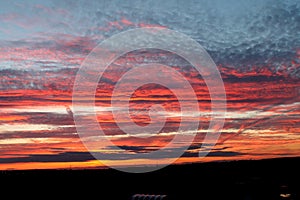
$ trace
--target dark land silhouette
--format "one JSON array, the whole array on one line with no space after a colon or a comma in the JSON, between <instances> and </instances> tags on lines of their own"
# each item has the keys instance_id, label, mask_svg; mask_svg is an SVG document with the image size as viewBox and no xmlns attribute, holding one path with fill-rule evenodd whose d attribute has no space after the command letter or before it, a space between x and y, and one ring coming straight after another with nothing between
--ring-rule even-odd
<instances>
[{"instance_id":1,"label":"dark land silhouette","mask_svg":"<svg viewBox=\"0 0 300 200\"><path fill-rule=\"evenodd\" d=\"M65 170L38 170L16 171L0 171L0 178L2 185L1 192L5 192L6 188L10 188L17 192L21 188L27 192L22 192L23 197L30 197L39 196L36 191L42 192L41 200L46 196L55 199L59 199L64 196L69 198L80 197L84 199L104 199L129 200L135 194L146 194L167 195L166 199L176 199L185 200L202 199L206 200L217 199L262 200L300 199L300 158L276 158L278 159L255 160L203 163L180 165L172 165L154 172L141 174L133 174L121 172L113 169ZM10 193L11 197L15 193Z\"/></svg>"}]
</instances>

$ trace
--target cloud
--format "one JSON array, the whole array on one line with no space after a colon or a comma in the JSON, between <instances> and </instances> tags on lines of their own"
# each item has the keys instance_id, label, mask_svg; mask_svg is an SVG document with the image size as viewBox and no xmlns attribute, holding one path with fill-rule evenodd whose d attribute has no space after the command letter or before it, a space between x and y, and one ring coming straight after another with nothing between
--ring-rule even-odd
<instances>
[{"instance_id":1,"label":"cloud","mask_svg":"<svg viewBox=\"0 0 300 200\"><path fill-rule=\"evenodd\" d=\"M26 156L20 157L4 158L0 158L0 163L16 163L35 162L82 162L92 160L94 160L94 158L90 153L86 152L66 152L57 154L52 155L44 154L39 154Z\"/></svg>"},{"instance_id":2,"label":"cloud","mask_svg":"<svg viewBox=\"0 0 300 200\"><path fill-rule=\"evenodd\" d=\"M160 146L135 146L124 145L118 147L121 148L129 152L133 152L139 154L141 154L141 157L143 157L143 153L150 153L156 151L161 151L160 157L163 158L174 158L171 156L175 154L174 153L182 151L182 149L180 148L169 148L168 150L164 151L160 150ZM206 157L231 157L234 159L235 156L239 156L244 155L244 154L240 152L230 151L224 150L228 148L222 148L219 150L215 149L208 153ZM199 152L197 151L189 151L194 148L189 146L189 150L185 151L181 157L193 157L197 159L199 156ZM114 150L117 148L113 147L108 147L108 149ZM201 149L198 146L199 150ZM203 151L203 150L201 152L205 153Z\"/></svg>"},{"instance_id":3,"label":"cloud","mask_svg":"<svg viewBox=\"0 0 300 200\"><path fill-rule=\"evenodd\" d=\"M76 73L89 52L101 41L115 33L137 27L167 27L186 34L195 39L208 51L218 66L225 85L227 98L227 119L218 146L207 155L211 160L221 158L232 159L249 156L296 155L298 151L299 142L299 98L300 56L299 23L299 4L288 2L275 4L270 6L258 0L251 3L234 3L230 8L220 2L214 5L209 2L194 3L190 6L188 2L181 3L170 1L157 3L153 1L141 2L133 2L117 0L107 3L100 1L45 1L38 3L27 2L8 6L5 2L1 2L0 26L2 31L0 35L0 117L0 133L2 163L25 162L69 162L74 161L83 162L94 158L87 152L81 152L82 145L75 129L71 113L66 111L66 105L72 110L72 91ZM176 133L182 117L200 116L191 120L200 120L199 129L194 144L183 154L184 158L196 158L210 120L211 101L208 89L201 75L194 70L184 59L171 53L158 50L141 50L126 54L111 65L103 75L96 94L97 118L108 137L127 152L114 154L107 152L98 154L101 158L126 160L130 158L129 153L145 153L153 151L169 143ZM144 139L129 137L119 128L112 115L112 110L121 108L111 108L111 95L115 85L123 74L138 64L155 62L170 66L182 74L191 84L198 98L200 112L181 113L177 98L167 88L153 84L146 85L133 92L130 104L133 111L131 116L134 122L140 125L147 125L150 121L147 111L151 105L162 104L167 112L156 113L162 115L167 114L168 119L160 135ZM83 103L82 121L89 123L91 108L85 108ZM178 149L174 148L160 155L162 159L172 157ZM51 155L55 149L61 153ZM126 125L127 121L118 122ZM183 88L182 95L187 92ZM15 154L22 152L22 156Z\"/></svg>"}]
</instances>

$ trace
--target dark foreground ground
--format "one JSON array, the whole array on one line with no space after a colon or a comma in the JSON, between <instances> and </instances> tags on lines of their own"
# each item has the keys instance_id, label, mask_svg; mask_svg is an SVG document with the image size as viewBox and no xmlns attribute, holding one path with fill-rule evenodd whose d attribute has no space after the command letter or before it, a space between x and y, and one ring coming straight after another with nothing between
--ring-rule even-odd
<instances>
[{"instance_id":1,"label":"dark foreground ground","mask_svg":"<svg viewBox=\"0 0 300 200\"><path fill-rule=\"evenodd\" d=\"M168 196L163 199L198 200L225 199L256 200L261 199L266 200L289 199L300 200L300 158L285 158L283 159L274 159L255 161L241 161L214 163L192 164L186 165L170 166L161 170L154 172L142 174L129 174L110 169L98 170L43 170L21 171L4 171L0 172L1 190L2 195L7 192L10 196L9 200L15 195L21 195L25 199L39 198L40 199L87 199L108 200L112 199L121 200L130 200L133 194L163 194Z\"/></svg>"}]
</instances>

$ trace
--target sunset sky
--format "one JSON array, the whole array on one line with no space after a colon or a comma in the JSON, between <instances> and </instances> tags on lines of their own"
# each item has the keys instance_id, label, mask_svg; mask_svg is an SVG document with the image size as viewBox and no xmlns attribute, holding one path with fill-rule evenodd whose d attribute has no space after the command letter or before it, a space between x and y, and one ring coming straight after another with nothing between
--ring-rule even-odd
<instances>
[{"instance_id":1,"label":"sunset sky","mask_svg":"<svg viewBox=\"0 0 300 200\"><path fill-rule=\"evenodd\" d=\"M170 158L167 152L160 160L144 159L139 161L130 159L128 155L158 150L169 142L176 135L182 114L176 97L169 89L157 84L145 85L133 92L130 105L139 112L131 118L137 125L146 126L150 119L147 111L152 104L161 104L165 109L166 123L160 133L147 138L136 138L128 135L121 131L115 122L112 113L111 97L114 86L120 77L137 63L160 63L170 66L178 71L189 81L197 96L200 112L189 113L200 122L193 144L175 163L185 163L300 156L300 3L295 1L257 0L251 2L234 0L226 1L177 1L173 0L161 1L109 1L33 0L31 1L0 1L0 170L21 169L50 169L103 167L104 165L93 157L82 143L77 133L73 118L72 93L76 73L87 56L100 42L117 33L134 28L151 27L167 28L184 33L198 42L205 48L217 65L225 85L227 100L227 110L225 123L218 142L210 153L204 158L197 158L205 134L214 134L207 133L210 117L210 94L201 75L194 70L192 66L180 57L168 52L145 50L126 54L109 66L98 85L96 96L95 109L99 124L114 144L128 151L119 153L111 146L104 147L100 153L107 163L118 166L128 166L138 162L147 165L163 164ZM83 103L82 115L88 119L92 113ZM110 160L115 153L117 159Z\"/></svg>"}]
</instances>

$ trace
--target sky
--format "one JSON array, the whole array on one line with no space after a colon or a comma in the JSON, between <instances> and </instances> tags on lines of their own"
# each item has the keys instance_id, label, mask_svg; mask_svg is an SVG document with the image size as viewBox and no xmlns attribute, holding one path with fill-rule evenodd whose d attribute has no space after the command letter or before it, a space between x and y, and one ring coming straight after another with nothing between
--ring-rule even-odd
<instances>
[{"instance_id":1,"label":"sky","mask_svg":"<svg viewBox=\"0 0 300 200\"><path fill-rule=\"evenodd\" d=\"M169 52L153 51L139 51L128 53L112 63L105 72L97 87L95 109L100 126L113 143L126 151L119 152L112 146L105 146L97 152L110 166L128 166L139 163L146 165L166 164L172 156L172 152L165 152L158 161L150 158L132 159L129 155L155 151L166 145L178 134L188 135L189 133L177 133L181 118L200 121L192 144L175 163L181 164L187 163L284 157L300 156L300 17L300 3L296 1L255 0L250 2L234 0L226 1L217 0L209 1L177 1L173 0L159 1L109 1L33 0L31 1L0 1L0 170L27 169L102 168L104 164L93 157L86 148L77 132L73 117L72 92L76 74L89 53L101 42L113 35L134 28L157 27L162 29L166 28L183 33L195 40L205 48L216 64L224 82L227 100L227 108L225 123L218 141L210 153L204 158L198 157L204 137L207 131L211 117L211 101L209 92L204 80L185 60ZM156 103L162 105L166 111L157 114L166 116L166 122L160 132L147 138L133 137L123 132L114 119L112 111L119 108L112 106L111 100L113 88L122 75L138 63L163 63L175 69L189 81L196 94L200 112L192 112L185 116L180 110L177 97L167 88L157 84L145 85L134 91L129 105L136 111L131 116L133 121L141 127L150 124L149 108ZM91 109L82 103L82 118L89 119L92 115ZM129 123L124 119L123 124ZM169 151L178 151L174 148Z\"/></svg>"}]
</instances>

